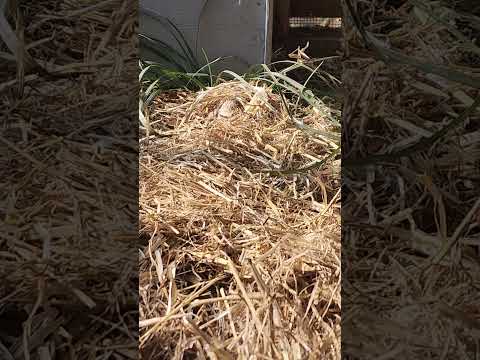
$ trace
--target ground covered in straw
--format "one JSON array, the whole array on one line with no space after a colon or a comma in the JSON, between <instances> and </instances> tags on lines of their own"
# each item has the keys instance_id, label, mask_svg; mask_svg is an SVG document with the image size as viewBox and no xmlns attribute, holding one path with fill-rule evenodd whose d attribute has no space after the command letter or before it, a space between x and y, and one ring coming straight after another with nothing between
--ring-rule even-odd
<instances>
[{"instance_id":1,"label":"ground covered in straw","mask_svg":"<svg viewBox=\"0 0 480 360\"><path fill-rule=\"evenodd\" d=\"M138 300L137 245L138 193L136 185L138 164L138 65L136 4L122 1L39 1L10 2L11 10L8 19L19 38L17 50L28 49L28 55L15 57L0 40L0 55L2 71L0 75L0 240L0 360L25 359L138 359Z\"/></svg>"},{"instance_id":2,"label":"ground covered in straw","mask_svg":"<svg viewBox=\"0 0 480 360\"><path fill-rule=\"evenodd\" d=\"M150 108L150 120L155 133L141 139L140 166L140 233L142 245L140 252L140 346L143 359L179 359L196 358L229 359L269 358L280 359L340 359L340 271L339 162L331 160L325 165L302 171L294 171L329 157L331 146L327 140L298 129L291 120L280 97L266 88L239 81L225 82L200 92L174 91L161 94ZM296 112L310 128L329 132L328 114L305 106ZM272 169L291 170L284 173L267 171Z\"/></svg>"},{"instance_id":3,"label":"ground covered in straw","mask_svg":"<svg viewBox=\"0 0 480 360\"><path fill-rule=\"evenodd\" d=\"M345 1L359 18L358 24L354 23L350 11L346 12L344 65L343 82L346 92L343 125L343 173L342 232L343 278L342 349L350 358L415 359L478 359L480 265L478 259L480 243L480 113L478 106L480 82L480 49L473 40L478 39L480 19L470 13L477 2L457 1L434 2L411 0L381 2Z\"/></svg>"}]
</instances>

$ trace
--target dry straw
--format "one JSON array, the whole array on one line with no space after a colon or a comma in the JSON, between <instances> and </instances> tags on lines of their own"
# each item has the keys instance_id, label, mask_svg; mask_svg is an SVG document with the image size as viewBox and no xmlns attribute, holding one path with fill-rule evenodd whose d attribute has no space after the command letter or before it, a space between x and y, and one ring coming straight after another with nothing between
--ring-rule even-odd
<instances>
[{"instance_id":1,"label":"dry straw","mask_svg":"<svg viewBox=\"0 0 480 360\"><path fill-rule=\"evenodd\" d=\"M290 175L280 175L264 171L275 169L298 169L328 157L333 147L320 138L298 129L289 116L280 97L264 86L239 80L224 82L199 92L175 91L159 95L150 109L150 121L157 134L141 140L140 177L140 221L143 244L140 253L140 345L143 358L159 358L181 359L187 357L217 359L273 358L278 359L340 359L340 274L339 163L330 161L326 166ZM312 128L329 132L329 120L311 107L300 107L296 115Z\"/></svg>"},{"instance_id":2,"label":"dry straw","mask_svg":"<svg viewBox=\"0 0 480 360\"><path fill-rule=\"evenodd\" d=\"M478 355L478 332L480 317L478 302L479 274L478 250L480 245L479 190L480 131L478 102L480 85L478 31L479 18L464 12L476 2L433 2L421 0L378 2L346 1L345 45L343 83L346 91L343 125L344 177L345 190L342 209L344 272L342 342L345 353L354 357L385 359L405 358L412 359L436 358L440 359L473 358Z\"/></svg>"},{"instance_id":3,"label":"dry straw","mask_svg":"<svg viewBox=\"0 0 480 360\"><path fill-rule=\"evenodd\" d=\"M0 275L2 282L0 293L0 359L66 359L117 358L137 359L138 318L137 313L137 260L131 257L136 250L136 228L126 227L137 219L137 192L135 187L137 163L137 80L138 75L136 5L130 1L94 1L30 2L28 7L20 2L9 1L13 7L7 18L16 31L18 52L15 57L1 42L2 74L0 80L1 103L0 160L1 175L0 186ZM26 64L28 55L37 65Z\"/></svg>"}]
</instances>

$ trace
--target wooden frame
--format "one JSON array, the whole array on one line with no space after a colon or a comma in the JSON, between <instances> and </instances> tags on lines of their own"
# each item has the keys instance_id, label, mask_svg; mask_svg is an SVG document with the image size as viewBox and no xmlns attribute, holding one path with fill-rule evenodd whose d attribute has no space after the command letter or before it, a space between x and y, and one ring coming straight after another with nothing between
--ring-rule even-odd
<instances>
[{"instance_id":1,"label":"wooden frame","mask_svg":"<svg viewBox=\"0 0 480 360\"><path fill-rule=\"evenodd\" d=\"M331 18L342 17L342 9L341 5L340 0L295 0L294 4L290 9L290 17L314 17Z\"/></svg>"},{"instance_id":2,"label":"wooden frame","mask_svg":"<svg viewBox=\"0 0 480 360\"><path fill-rule=\"evenodd\" d=\"M290 8L291 0L274 0L273 4L274 8L274 14L275 18L274 25L274 39L276 43L284 43L288 37L289 33L289 26Z\"/></svg>"},{"instance_id":3,"label":"wooden frame","mask_svg":"<svg viewBox=\"0 0 480 360\"><path fill-rule=\"evenodd\" d=\"M274 51L282 48L288 52L295 50L299 46L303 46L308 42L311 44L307 53L314 57L318 57L334 55L341 47L341 41L342 33L341 29L329 28L318 30L290 28L290 18L295 17L341 18L343 14L340 0L273 0L274 7L273 36L273 43Z\"/></svg>"}]
</instances>

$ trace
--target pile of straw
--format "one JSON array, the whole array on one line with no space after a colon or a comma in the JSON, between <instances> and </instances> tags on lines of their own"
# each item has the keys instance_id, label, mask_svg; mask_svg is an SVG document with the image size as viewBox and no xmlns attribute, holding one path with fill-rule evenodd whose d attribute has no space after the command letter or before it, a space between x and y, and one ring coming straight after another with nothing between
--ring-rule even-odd
<instances>
[{"instance_id":1,"label":"pile of straw","mask_svg":"<svg viewBox=\"0 0 480 360\"><path fill-rule=\"evenodd\" d=\"M189 358L234 359L262 358L317 359L340 359L340 268L339 163L330 161L325 166L307 171L292 171L327 157L332 148L326 140L297 128L288 115L280 97L265 87L239 81L223 82L198 93L178 91L160 94L151 108L150 119L156 134L141 139L140 176L140 230L143 243L140 253L140 345L142 358L175 359ZM331 131L326 115L306 106L296 113L312 129ZM290 169L291 173L267 172L273 169Z\"/></svg>"},{"instance_id":2,"label":"pile of straw","mask_svg":"<svg viewBox=\"0 0 480 360\"><path fill-rule=\"evenodd\" d=\"M138 359L138 297L137 246L138 192L136 187L138 146L138 78L136 5L120 1L41 1L29 2L28 7L22 2L10 2L19 8L19 13L11 12L10 23L17 27L19 49L25 49L37 65L25 64L26 56L16 58L1 42L2 69L7 69L0 77L1 104L0 159L0 278L0 359L86 359L97 358Z\"/></svg>"},{"instance_id":3,"label":"pile of straw","mask_svg":"<svg viewBox=\"0 0 480 360\"><path fill-rule=\"evenodd\" d=\"M480 227L480 112L478 104L480 81L478 35L479 18L454 7L452 2L431 2L422 0L371 2L345 1L361 21L358 29L350 13L346 11L344 67L343 84L348 93L345 102L343 126L344 184L342 215L344 269L342 345L345 353L354 357L388 359L393 358L420 359L429 358L462 359L478 357L478 337L471 329L480 329L480 310L478 306ZM366 48L365 39L373 46Z\"/></svg>"}]
</instances>

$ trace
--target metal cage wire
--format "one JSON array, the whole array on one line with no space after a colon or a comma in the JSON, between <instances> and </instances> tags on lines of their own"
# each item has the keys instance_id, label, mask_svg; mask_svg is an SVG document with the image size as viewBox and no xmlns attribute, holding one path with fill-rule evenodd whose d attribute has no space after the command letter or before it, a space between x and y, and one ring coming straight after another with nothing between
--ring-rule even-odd
<instances>
[{"instance_id":1,"label":"metal cage wire","mask_svg":"<svg viewBox=\"0 0 480 360\"><path fill-rule=\"evenodd\" d=\"M342 18L332 18L310 17L290 17L289 20L289 27L292 28L340 28L342 25Z\"/></svg>"}]
</instances>

